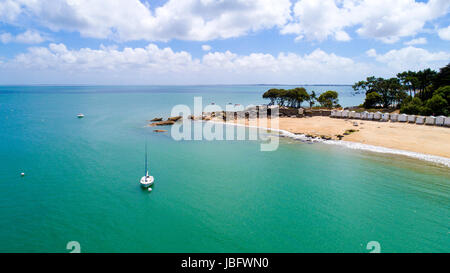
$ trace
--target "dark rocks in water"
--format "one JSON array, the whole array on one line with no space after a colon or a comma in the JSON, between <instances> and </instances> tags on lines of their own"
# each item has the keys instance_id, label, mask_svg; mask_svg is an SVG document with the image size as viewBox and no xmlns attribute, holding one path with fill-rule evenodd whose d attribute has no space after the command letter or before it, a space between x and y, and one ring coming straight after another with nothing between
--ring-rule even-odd
<instances>
[{"instance_id":1,"label":"dark rocks in water","mask_svg":"<svg viewBox=\"0 0 450 273\"><path fill-rule=\"evenodd\" d=\"M162 130L156 129L158 130L154 130L154 132L167 132L167 130Z\"/></svg>"},{"instance_id":2,"label":"dark rocks in water","mask_svg":"<svg viewBox=\"0 0 450 273\"><path fill-rule=\"evenodd\" d=\"M345 136L341 135L336 135L336 136L339 140L343 140L341 139Z\"/></svg>"},{"instance_id":3,"label":"dark rocks in water","mask_svg":"<svg viewBox=\"0 0 450 273\"><path fill-rule=\"evenodd\" d=\"M177 116L175 117L170 117L169 116L168 121L174 121L175 122L181 119L183 117L181 116Z\"/></svg>"},{"instance_id":4,"label":"dark rocks in water","mask_svg":"<svg viewBox=\"0 0 450 273\"><path fill-rule=\"evenodd\" d=\"M153 122L158 122L164 120L161 118L155 118L149 121Z\"/></svg>"},{"instance_id":5,"label":"dark rocks in water","mask_svg":"<svg viewBox=\"0 0 450 273\"><path fill-rule=\"evenodd\" d=\"M154 126L158 126L171 125L175 124L175 121L167 120L168 121L163 121L150 124L149 126L153 127Z\"/></svg>"}]
</instances>

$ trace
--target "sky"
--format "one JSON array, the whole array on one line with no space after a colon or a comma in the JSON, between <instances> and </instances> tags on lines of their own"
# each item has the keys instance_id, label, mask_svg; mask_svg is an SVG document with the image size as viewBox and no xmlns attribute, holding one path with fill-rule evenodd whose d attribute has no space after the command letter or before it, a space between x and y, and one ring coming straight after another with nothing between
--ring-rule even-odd
<instances>
[{"instance_id":1,"label":"sky","mask_svg":"<svg viewBox=\"0 0 450 273\"><path fill-rule=\"evenodd\" d=\"M352 84L369 76L392 77L405 70L438 69L450 63L450 0L444 0L277 0L49 0L0 0L0 84L126 84L151 85L214 84Z\"/></svg>"}]
</instances>

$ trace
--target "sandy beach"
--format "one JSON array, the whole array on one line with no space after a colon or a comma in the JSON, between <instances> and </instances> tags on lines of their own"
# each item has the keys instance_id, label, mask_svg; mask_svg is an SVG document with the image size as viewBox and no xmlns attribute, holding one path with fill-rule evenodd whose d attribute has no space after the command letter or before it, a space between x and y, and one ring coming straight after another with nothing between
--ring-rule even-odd
<instances>
[{"instance_id":1,"label":"sandy beach","mask_svg":"<svg viewBox=\"0 0 450 273\"><path fill-rule=\"evenodd\" d=\"M450 128L434 126L420 125L396 122L383 122L362 120L344 119L336 119L328 117L316 116L318 117L296 118L290 118L284 117L278 119L279 129L288 131L295 134L302 134L316 136L318 137L323 136L333 139L338 139L337 135L343 136L342 140L384 147L388 148L413 152L450 158ZM272 128L270 120L260 119L257 124L259 127ZM230 121L227 123L239 123L244 124L244 120ZM356 131L347 135L343 135L346 131L352 129ZM249 125L248 120L245 120L245 124ZM354 126L355 122L359 126ZM251 122L255 123L255 119Z\"/></svg>"}]
</instances>

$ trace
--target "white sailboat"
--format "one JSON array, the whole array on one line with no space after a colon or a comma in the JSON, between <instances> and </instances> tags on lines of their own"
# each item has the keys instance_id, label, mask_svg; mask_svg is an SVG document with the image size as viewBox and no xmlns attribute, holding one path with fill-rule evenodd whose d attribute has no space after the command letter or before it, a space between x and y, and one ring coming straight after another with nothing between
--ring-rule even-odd
<instances>
[{"instance_id":1,"label":"white sailboat","mask_svg":"<svg viewBox=\"0 0 450 273\"><path fill-rule=\"evenodd\" d=\"M154 177L149 175L148 169L147 158L147 146L146 144L145 161L145 176L142 177L140 181L141 186L145 188L147 188L151 186L154 182Z\"/></svg>"}]
</instances>

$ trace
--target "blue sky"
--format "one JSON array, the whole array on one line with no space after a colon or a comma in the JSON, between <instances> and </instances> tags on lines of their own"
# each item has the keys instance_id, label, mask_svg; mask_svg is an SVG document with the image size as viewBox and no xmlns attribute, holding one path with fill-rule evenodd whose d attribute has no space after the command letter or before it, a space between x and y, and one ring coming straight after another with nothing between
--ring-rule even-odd
<instances>
[{"instance_id":1,"label":"blue sky","mask_svg":"<svg viewBox=\"0 0 450 273\"><path fill-rule=\"evenodd\" d=\"M415 1L411 0L299 0L164 0L150 1L126 0L0 0L0 80L0 84L225 84L262 83L299 84L330 83L349 84L371 75L390 77L403 70L436 69L450 63L450 0Z\"/></svg>"}]
</instances>

